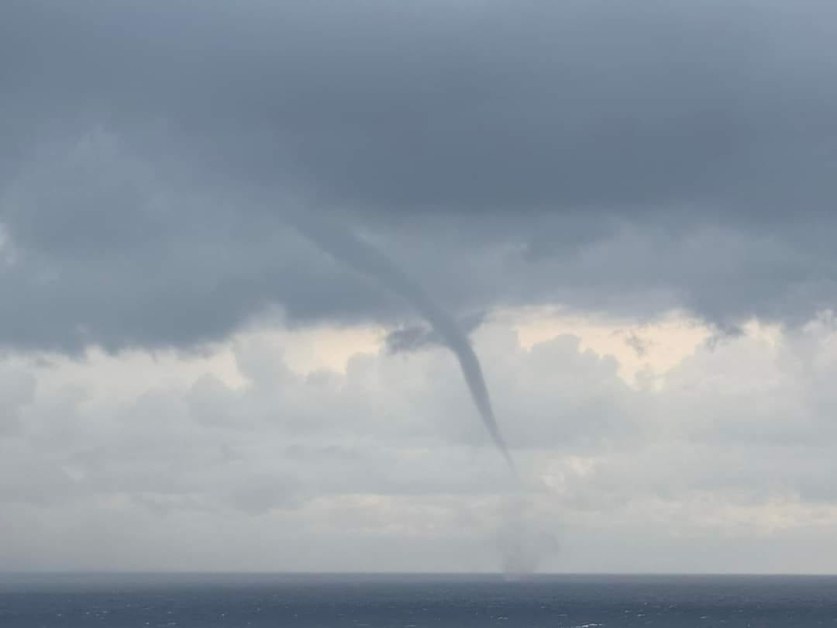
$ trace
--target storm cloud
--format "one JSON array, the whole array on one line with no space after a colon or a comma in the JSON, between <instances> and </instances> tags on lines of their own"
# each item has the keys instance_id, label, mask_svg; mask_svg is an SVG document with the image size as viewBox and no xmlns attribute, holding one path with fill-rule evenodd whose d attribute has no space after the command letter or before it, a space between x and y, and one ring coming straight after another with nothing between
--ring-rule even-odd
<instances>
[{"instance_id":1,"label":"storm cloud","mask_svg":"<svg viewBox=\"0 0 837 628\"><path fill-rule=\"evenodd\" d=\"M651 316L672 308L687 309L727 329L754 315L795 324L834 304L835 292L834 228L837 64L831 50L836 22L833 8L819 2L648 2L639 7L600 1L420 3L188 2L8 1L0 9L0 75L4 96L0 109L0 221L2 229L0 340L5 346L59 348L194 345L220 337L279 306L295 324L410 321L405 306L310 251L282 220L289 198L301 199L324 220L336 215L398 257L450 309L460 314L509 305L555 303L580 310Z\"/></svg>"}]
</instances>

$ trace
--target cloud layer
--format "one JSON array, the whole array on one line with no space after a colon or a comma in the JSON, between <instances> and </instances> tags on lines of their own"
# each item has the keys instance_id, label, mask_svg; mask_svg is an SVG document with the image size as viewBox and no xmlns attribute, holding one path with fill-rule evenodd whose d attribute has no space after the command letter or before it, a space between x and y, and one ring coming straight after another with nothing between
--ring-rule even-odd
<instances>
[{"instance_id":1,"label":"cloud layer","mask_svg":"<svg viewBox=\"0 0 837 628\"><path fill-rule=\"evenodd\" d=\"M729 327L753 315L798 323L834 303L833 210L835 188L833 10L817 2L654 2L639 9L606 2L423 2L407 7L370 2L344 3L186 2L75 3L73 9L13 0L0 8L0 70L3 80L0 222L2 230L0 342L9 345L78 350L82 346L188 345L219 338L279 304L296 322L402 320L409 310L364 281L320 258L286 226L284 215L301 209L334 218L371 237L419 277L442 302L464 315L510 304L561 303L573 308L648 316L677 306Z\"/></svg>"},{"instance_id":2,"label":"cloud layer","mask_svg":"<svg viewBox=\"0 0 837 628\"><path fill-rule=\"evenodd\" d=\"M134 353L117 358L91 353L86 361L6 359L0 374L0 388L24 391L5 400L0 491L3 530L0 557L9 568L351 570L361 564L372 570L495 570L503 559L509 479L458 380L456 361L440 347L412 354L356 353L342 369L296 370L282 356L293 349L295 336L262 329L246 333L202 356ZM694 353L658 376L629 384L617 374L618 360L583 349L578 336L560 335L524 350L506 324L488 323L476 335L515 456L529 487L526 525L544 539L542 568L564 570L833 571L834 563L810 544L834 533L836 525L831 381L837 360L835 322L824 318L793 334L759 331L696 346Z\"/></svg>"}]
</instances>

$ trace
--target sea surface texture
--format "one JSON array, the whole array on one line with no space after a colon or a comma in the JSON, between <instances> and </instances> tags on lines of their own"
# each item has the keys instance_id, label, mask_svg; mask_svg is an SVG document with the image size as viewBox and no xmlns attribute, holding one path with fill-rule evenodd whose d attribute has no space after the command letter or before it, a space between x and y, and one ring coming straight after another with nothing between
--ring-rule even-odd
<instances>
[{"instance_id":1,"label":"sea surface texture","mask_svg":"<svg viewBox=\"0 0 837 628\"><path fill-rule=\"evenodd\" d=\"M333 576L223 575L206 576L166 575L0 575L0 626L4 628L99 627L318 627L419 628L430 627L554 627L581 628L653 626L670 628L727 626L755 628L837 626L837 578L827 577L543 576L508 582L499 577L470 576Z\"/></svg>"}]
</instances>

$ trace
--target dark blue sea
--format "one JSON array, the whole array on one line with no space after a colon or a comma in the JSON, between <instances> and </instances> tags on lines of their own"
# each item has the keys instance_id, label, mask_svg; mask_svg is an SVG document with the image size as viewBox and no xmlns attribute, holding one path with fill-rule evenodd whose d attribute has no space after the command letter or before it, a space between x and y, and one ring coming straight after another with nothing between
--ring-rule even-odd
<instances>
[{"instance_id":1,"label":"dark blue sea","mask_svg":"<svg viewBox=\"0 0 837 628\"><path fill-rule=\"evenodd\" d=\"M0 576L0 628L99 627L318 627L416 628L433 627L550 627L583 628L651 626L673 628L699 626L751 627L756 628L781 627L837 626L837 577L663 576L541 576L510 582L491 576L361 576L221 575L4 575Z\"/></svg>"}]
</instances>

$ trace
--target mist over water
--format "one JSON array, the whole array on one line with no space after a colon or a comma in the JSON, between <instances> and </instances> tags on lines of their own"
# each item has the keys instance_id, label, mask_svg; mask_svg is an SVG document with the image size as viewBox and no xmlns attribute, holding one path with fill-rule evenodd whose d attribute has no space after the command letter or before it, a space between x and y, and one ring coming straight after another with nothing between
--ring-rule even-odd
<instances>
[{"instance_id":1,"label":"mist over water","mask_svg":"<svg viewBox=\"0 0 837 628\"><path fill-rule=\"evenodd\" d=\"M515 491L504 496L501 501L495 542L502 572L510 579L517 579L537 573L544 560L556 553L559 548L552 520L543 517L539 511L535 494L525 490L522 484L518 483Z\"/></svg>"}]
</instances>

